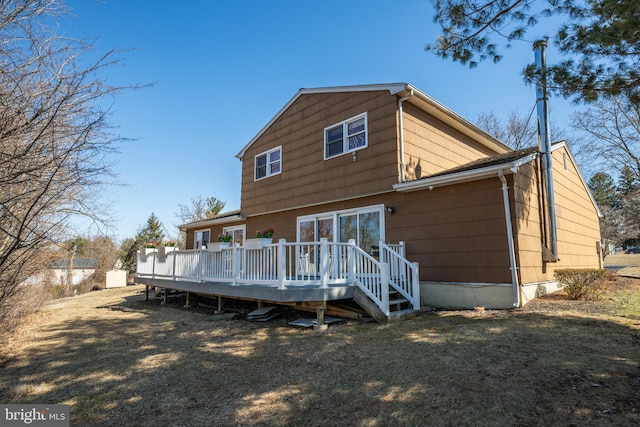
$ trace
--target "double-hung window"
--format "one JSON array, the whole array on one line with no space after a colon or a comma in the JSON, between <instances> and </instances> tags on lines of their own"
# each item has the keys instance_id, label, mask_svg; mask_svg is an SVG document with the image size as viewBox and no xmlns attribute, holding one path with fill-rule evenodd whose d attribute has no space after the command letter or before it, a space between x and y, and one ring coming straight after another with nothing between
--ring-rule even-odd
<instances>
[{"instance_id":1,"label":"double-hung window","mask_svg":"<svg viewBox=\"0 0 640 427\"><path fill-rule=\"evenodd\" d=\"M255 156L254 162L255 166L255 180L257 180L281 173L281 146Z\"/></svg>"},{"instance_id":2,"label":"double-hung window","mask_svg":"<svg viewBox=\"0 0 640 427\"><path fill-rule=\"evenodd\" d=\"M335 125L325 128L325 159L330 158L367 147L368 142L367 131L367 113L363 113Z\"/></svg>"}]
</instances>

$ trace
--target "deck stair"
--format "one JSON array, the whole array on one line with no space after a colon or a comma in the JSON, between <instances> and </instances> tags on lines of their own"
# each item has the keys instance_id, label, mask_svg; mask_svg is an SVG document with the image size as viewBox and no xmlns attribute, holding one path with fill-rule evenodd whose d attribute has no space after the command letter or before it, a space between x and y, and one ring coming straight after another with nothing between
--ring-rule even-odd
<instances>
[{"instance_id":1,"label":"deck stair","mask_svg":"<svg viewBox=\"0 0 640 427\"><path fill-rule=\"evenodd\" d=\"M384 323L409 318L420 312L414 309L411 302L404 298L398 297L397 291L390 292L389 309L389 315L387 316L383 311L365 292L358 288L354 289L354 301L376 321L379 323Z\"/></svg>"},{"instance_id":2,"label":"deck stair","mask_svg":"<svg viewBox=\"0 0 640 427\"><path fill-rule=\"evenodd\" d=\"M364 274L356 276L354 294L354 300L372 317L379 323L402 319L419 312L419 302L418 267L417 263L411 263L404 256L404 245L388 245L381 241L380 243L379 260L362 253L357 254L361 258L356 261L359 266L358 271L376 272L376 274L368 275Z\"/></svg>"}]
</instances>

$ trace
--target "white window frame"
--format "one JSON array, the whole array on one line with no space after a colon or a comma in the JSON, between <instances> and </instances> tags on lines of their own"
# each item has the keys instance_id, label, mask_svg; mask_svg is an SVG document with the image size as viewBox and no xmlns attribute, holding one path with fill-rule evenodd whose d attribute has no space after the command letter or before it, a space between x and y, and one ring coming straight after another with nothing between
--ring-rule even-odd
<instances>
[{"instance_id":1,"label":"white window frame","mask_svg":"<svg viewBox=\"0 0 640 427\"><path fill-rule=\"evenodd\" d=\"M211 242L211 230L209 229L202 229L198 230L194 230L194 249L203 249L208 247L208 246ZM198 239L198 233L203 233L208 231L209 235L209 241L207 242L202 242L204 241ZM197 244L200 243L200 245Z\"/></svg>"},{"instance_id":2,"label":"white window frame","mask_svg":"<svg viewBox=\"0 0 640 427\"><path fill-rule=\"evenodd\" d=\"M228 233L234 236L234 232L240 231L242 232L243 240L242 242L238 242L235 238L232 239L232 243L239 243L244 244L244 239L245 241L247 237L246 234L246 225L242 225L225 227L223 227L223 233L221 234L228 234Z\"/></svg>"},{"instance_id":3,"label":"white window frame","mask_svg":"<svg viewBox=\"0 0 640 427\"><path fill-rule=\"evenodd\" d=\"M254 181L262 180L263 179L280 174L282 170L282 146L278 146L270 150L263 152L259 154L254 157ZM264 176L258 177L258 158L264 156L265 156L265 168L266 168ZM271 154L279 151L279 156L277 161L270 161ZM277 172L273 172L273 165L279 164L279 168Z\"/></svg>"},{"instance_id":4,"label":"white window frame","mask_svg":"<svg viewBox=\"0 0 640 427\"><path fill-rule=\"evenodd\" d=\"M343 155L357 151L368 147L368 115L366 111L364 113L357 115L343 121L324 128L324 146L323 151L325 160L331 159ZM328 140L328 131L336 128L342 125L342 152L335 154L329 156L327 148ZM348 124L364 118L364 130L352 134L348 134ZM349 146L349 137L359 135L364 135L364 144L350 149Z\"/></svg>"},{"instance_id":5,"label":"white window frame","mask_svg":"<svg viewBox=\"0 0 640 427\"><path fill-rule=\"evenodd\" d=\"M298 243L300 240L300 226L301 222L316 221L316 229L318 220L333 219L333 237L335 241L339 241L339 220L341 216L352 215L359 215L374 212L379 212L380 240L385 241L385 232L386 228L385 215L385 210L384 205L370 205L354 208L320 213L297 217L296 232Z\"/></svg>"}]
</instances>

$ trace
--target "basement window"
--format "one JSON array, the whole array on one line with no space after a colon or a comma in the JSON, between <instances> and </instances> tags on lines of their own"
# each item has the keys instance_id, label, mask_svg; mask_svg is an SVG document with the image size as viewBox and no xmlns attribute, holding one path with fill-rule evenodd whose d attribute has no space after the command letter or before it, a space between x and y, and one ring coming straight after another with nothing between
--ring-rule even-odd
<instances>
[{"instance_id":1,"label":"basement window","mask_svg":"<svg viewBox=\"0 0 640 427\"><path fill-rule=\"evenodd\" d=\"M338 123L324 129L325 137L325 159L332 158L344 154L366 148L368 144L367 129L367 112Z\"/></svg>"}]
</instances>

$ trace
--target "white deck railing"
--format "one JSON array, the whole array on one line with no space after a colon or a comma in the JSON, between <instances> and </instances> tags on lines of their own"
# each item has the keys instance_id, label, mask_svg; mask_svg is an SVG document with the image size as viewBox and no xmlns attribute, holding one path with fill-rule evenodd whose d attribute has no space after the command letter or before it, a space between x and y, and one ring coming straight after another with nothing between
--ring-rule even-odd
<instances>
[{"instance_id":1,"label":"white deck railing","mask_svg":"<svg viewBox=\"0 0 640 427\"><path fill-rule=\"evenodd\" d=\"M415 310L419 308L417 264L408 262L399 252L404 252L404 245L387 245L380 241L380 261L361 250L352 239L348 243L328 242L325 238L318 242L288 242L281 238L277 243L267 245L258 249L251 249L245 246L232 246L214 251L205 249L166 252L162 251L138 252L137 275L142 277L203 282L221 282L233 285L272 285L284 290L291 286L313 286L326 289L331 285L355 285L362 290L389 316L389 289L394 289L414 305Z\"/></svg>"}]
</instances>

